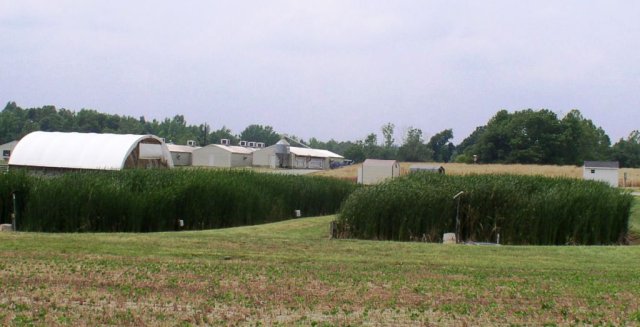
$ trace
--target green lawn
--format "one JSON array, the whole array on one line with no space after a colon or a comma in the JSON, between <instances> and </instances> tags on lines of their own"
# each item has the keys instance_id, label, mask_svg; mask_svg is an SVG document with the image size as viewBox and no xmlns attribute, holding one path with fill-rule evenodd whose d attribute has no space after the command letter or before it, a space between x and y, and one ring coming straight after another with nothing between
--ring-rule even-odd
<instances>
[{"instance_id":1,"label":"green lawn","mask_svg":"<svg viewBox=\"0 0 640 327\"><path fill-rule=\"evenodd\" d=\"M136 234L66 234L0 233L0 325L201 325L205 324L358 325L366 324L397 325L502 325L506 324L537 325L547 324L568 325L640 325L640 246L575 247L476 246L342 240L328 240L328 225L333 216L293 220L266 225L199 232ZM632 227L639 227L639 206L636 202Z\"/></svg>"}]
</instances>

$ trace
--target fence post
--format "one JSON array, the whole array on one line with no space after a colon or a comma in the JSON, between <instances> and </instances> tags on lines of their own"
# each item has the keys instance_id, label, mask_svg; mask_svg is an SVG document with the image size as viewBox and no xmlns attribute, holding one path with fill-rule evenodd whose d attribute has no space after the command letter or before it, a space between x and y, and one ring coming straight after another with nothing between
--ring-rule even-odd
<instances>
[{"instance_id":1,"label":"fence post","mask_svg":"<svg viewBox=\"0 0 640 327\"><path fill-rule=\"evenodd\" d=\"M12 224L12 227L14 231L17 231L17 222L19 218L19 211L17 195L15 194L18 192L14 192L12 193L13 205Z\"/></svg>"},{"instance_id":2,"label":"fence post","mask_svg":"<svg viewBox=\"0 0 640 327\"><path fill-rule=\"evenodd\" d=\"M335 220L330 222L329 231L330 235L330 239L334 239L337 238L337 223Z\"/></svg>"}]
</instances>

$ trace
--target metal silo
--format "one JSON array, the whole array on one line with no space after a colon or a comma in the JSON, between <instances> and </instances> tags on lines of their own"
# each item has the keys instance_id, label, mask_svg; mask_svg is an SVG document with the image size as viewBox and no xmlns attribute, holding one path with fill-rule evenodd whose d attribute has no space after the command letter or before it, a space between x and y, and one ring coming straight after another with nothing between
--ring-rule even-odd
<instances>
[{"instance_id":1,"label":"metal silo","mask_svg":"<svg viewBox=\"0 0 640 327\"><path fill-rule=\"evenodd\" d=\"M282 139L275 144L275 153L277 157L279 162L278 166L281 168L290 168L291 155L290 150L290 145L286 140Z\"/></svg>"}]
</instances>

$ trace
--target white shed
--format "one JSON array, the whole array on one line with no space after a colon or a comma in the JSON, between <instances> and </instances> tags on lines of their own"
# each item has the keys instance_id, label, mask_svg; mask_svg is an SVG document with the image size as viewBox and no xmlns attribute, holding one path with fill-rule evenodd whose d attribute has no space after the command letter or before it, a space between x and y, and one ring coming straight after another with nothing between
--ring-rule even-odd
<instances>
[{"instance_id":1,"label":"white shed","mask_svg":"<svg viewBox=\"0 0 640 327\"><path fill-rule=\"evenodd\" d=\"M9 167L22 167L47 171L72 170L119 170L127 168L169 168L173 167L171 156L164 142L158 137L149 135L78 133L46 132L39 131L30 133L20 140L13 150L9 162Z\"/></svg>"},{"instance_id":2,"label":"white shed","mask_svg":"<svg viewBox=\"0 0 640 327\"><path fill-rule=\"evenodd\" d=\"M298 147L290 146L288 142L281 140L276 144L256 151L253 155L253 165L257 167L283 168L300 169L330 169L332 161L342 161L345 157L327 150ZM279 148L283 153L278 153Z\"/></svg>"},{"instance_id":3,"label":"white shed","mask_svg":"<svg viewBox=\"0 0 640 327\"><path fill-rule=\"evenodd\" d=\"M358 183L368 185L376 184L386 179L398 177L400 176L400 166L398 162L394 160L388 160L366 159L362 165L358 170Z\"/></svg>"},{"instance_id":4,"label":"white shed","mask_svg":"<svg viewBox=\"0 0 640 327\"><path fill-rule=\"evenodd\" d=\"M0 145L0 151L2 155L1 159L5 161L8 161L10 157L11 153L15 147L17 145L18 141L13 141Z\"/></svg>"},{"instance_id":5,"label":"white shed","mask_svg":"<svg viewBox=\"0 0 640 327\"><path fill-rule=\"evenodd\" d=\"M235 146L215 144L211 144L204 147L198 148L192 152L192 162L193 166L220 167L226 168L237 167L248 167L252 166L253 159L252 154L257 149L239 146Z\"/></svg>"},{"instance_id":6,"label":"white shed","mask_svg":"<svg viewBox=\"0 0 640 327\"><path fill-rule=\"evenodd\" d=\"M613 187L618 187L619 183L619 162L615 161L585 161L583 169L583 176L585 180L590 180L603 181L609 184Z\"/></svg>"},{"instance_id":7,"label":"white shed","mask_svg":"<svg viewBox=\"0 0 640 327\"><path fill-rule=\"evenodd\" d=\"M192 166L192 152L200 147L196 147L184 145L167 144L168 150L170 151L174 166Z\"/></svg>"}]
</instances>

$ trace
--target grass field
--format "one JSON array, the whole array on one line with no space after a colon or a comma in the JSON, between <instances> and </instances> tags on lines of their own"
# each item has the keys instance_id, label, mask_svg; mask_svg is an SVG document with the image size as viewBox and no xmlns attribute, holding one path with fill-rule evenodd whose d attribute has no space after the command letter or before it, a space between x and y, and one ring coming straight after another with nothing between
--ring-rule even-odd
<instances>
[{"instance_id":1,"label":"grass field","mask_svg":"<svg viewBox=\"0 0 640 327\"><path fill-rule=\"evenodd\" d=\"M551 177L559 177L582 178L583 171L583 167L571 166L535 165L509 164L510 165L499 164L480 164L442 163L409 163L403 162L401 165L401 174L406 174L409 170L410 165L419 164L438 166L443 166L447 174L457 175L474 174L507 174L530 175L541 175ZM355 180L357 177L357 170L362 164L357 164L332 170L328 170L312 173L316 175L334 177ZM627 174L627 186L636 187L640 187L640 169L636 168L622 168L619 173L620 177L620 185L622 185L622 181L625 171Z\"/></svg>"},{"instance_id":2,"label":"grass field","mask_svg":"<svg viewBox=\"0 0 640 327\"><path fill-rule=\"evenodd\" d=\"M328 240L328 225L334 216L285 221L266 225L207 231L139 234L68 234L0 233L0 325L228 325L449 325L601 325L640 325L640 246L580 247L542 247L476 246L342 240ZM640 227L640 209L637 201L631 226Z\"/></svg>"}]
</instances>

